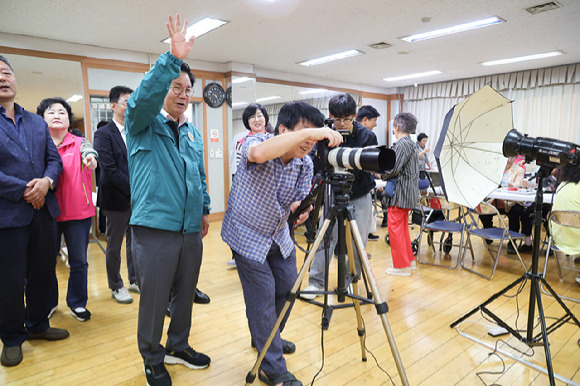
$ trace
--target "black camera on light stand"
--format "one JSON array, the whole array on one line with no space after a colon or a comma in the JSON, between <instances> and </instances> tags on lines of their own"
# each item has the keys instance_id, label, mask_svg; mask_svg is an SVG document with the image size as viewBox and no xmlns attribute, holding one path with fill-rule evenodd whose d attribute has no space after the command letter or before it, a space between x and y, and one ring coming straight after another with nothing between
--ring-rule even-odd
<instances>
[{"instance_id":1,"label":"black camera on light stand","mask_svg":"<svg viewBox=\"0 0 580 386\"><path fill-rule=\"evenodd\" d=\"M543 181L551 172L555 168L571 165L580 167L580 146L573 143L543 137L531 138L512 129L506 136L503 142L503 156L510 157L521 155L525 156L527 162L534 160L540 168L537 173L537 189L535 201L534 216L532 262L530 268L524 275L452 324L452 328L480 310L492 318L512 335L529 346L538 345L543 345L546 359L547 371L551 385L555 385L555 379L547 335L571 320L580 328L580 322L545 280L542 274L538 273L542 217L543 191ZM518 285L527 279L531 280L529 306L526 336L521 335L519 330L515 330L486 308L488 304ZM540 283L544 286L559 304L565 312L565 315L559 318L550 326L546 326L546 322L540 294ZM534 336L534 316L537 303L541 332Z\"/></svg>"},{"instance_id":2,"label":"black camera on light stand","mask_svg":"<svg viewBox=\"0 0 580 386\"><path fill-rule=\"evenodd\" d=\"M556 168L568 165L580 166L580 146L570 142L559 141L555 139L539 137L533 138L523 135L513 128L506 136L503 143L503 154L507 157L522 155L526 157L526 160L535 160L538 165L552 168Z\"/></svg>"}]
</instances>

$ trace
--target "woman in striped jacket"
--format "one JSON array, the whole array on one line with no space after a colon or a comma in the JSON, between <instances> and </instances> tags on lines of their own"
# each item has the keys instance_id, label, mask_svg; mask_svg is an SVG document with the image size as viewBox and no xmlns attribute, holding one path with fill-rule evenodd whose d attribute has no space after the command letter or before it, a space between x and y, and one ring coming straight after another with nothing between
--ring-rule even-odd
<instances>
[{"instance_id":1,"label":"woman in striped jacket","mask_svg":"<svg viewBox=\"0 0 580 386\"><path fill-rule=\"evenodd\" d=\"M397 179L397 183L392 197L385 196L384 205L388 207L388 234L389 232L393 267L386 270L386 274L404 276L410 276L412 269L416 268L415 257L412 252L408 225L408 212L417 205L419 196L418 180L419 176L419 160L416 145L409 135L415 132L417 123L416 117L410 113L400 113L394 118L393 127L393 132L397 141L392 148L396 154L396 160L395 167L383 175L383 180Z\"/></svg>"}]
</instances>

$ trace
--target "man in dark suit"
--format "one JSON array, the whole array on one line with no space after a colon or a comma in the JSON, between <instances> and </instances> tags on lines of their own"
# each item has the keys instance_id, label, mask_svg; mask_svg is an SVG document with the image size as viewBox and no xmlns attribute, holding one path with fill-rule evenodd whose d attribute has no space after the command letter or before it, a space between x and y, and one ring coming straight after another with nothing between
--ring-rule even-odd
<instances>
[{"instance_id":1,"label":"man in dark suit","mask_svg":"<svg viewBox=\"0 0 580 386\"><path fill-rule=\"evenodd\" d=\"M127 102L133 90L124 86L115 86L110 91L109 96L113 117L110 122L97 130L94 135L94 147L100 156L99 163L101 169L98 184L99 186L97 204L106 217L107 229L106 267L109 287L112 291L112 297L121 304L131 304L133 300L125 287L120 273L121 257L121 248L123 239L126 235L126 252L129 281L128 291L139 293L139 288L136 277L131 250L131 235L129 229L129 222L131 214L130 199L130 191L126 141L124 123L124 118Z\"/></svg>"},{"instance_id":2,"label":"man in dark suit","mask_svg":"<svg viewBox=\"0 0 580 386\"><path fill-rule=\"evenodd\" d=\"M17 366L23 359L21 345L27 339L61 340L69 336L68 331L50 327L48 321L50 293L46 289L50 287L55 268L57 251L57 234L56 219L60 211L54 191L62 169L62 162L44 120L40 117L25 110L14 102L17 92L17 84L13 70L6 58L0 56L0 249L0 338L3 343L1 362L2 366Z\"/></svg>"}]
</instances>

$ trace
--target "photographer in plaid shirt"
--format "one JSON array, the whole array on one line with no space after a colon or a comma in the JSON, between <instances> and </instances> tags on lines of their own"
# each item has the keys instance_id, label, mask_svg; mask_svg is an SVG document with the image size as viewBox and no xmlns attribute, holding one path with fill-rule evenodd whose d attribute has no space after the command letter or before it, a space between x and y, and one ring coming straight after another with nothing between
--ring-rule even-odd
<instances>
[{"instance_id":1,"label":"photographer in plaid shirt","mask_svg":"<svg viewBox=\"0 0 580 386\"><path fill-rule=\"evenodd\" d=\"M280 110L275 135L260 133L246 138L241 150L241 158L229 198L221 233L223 239L233 251L242 285L252 342L259 350L263 348L285 302L287 294L297 278L296 254L287 221L289 215L307 195L310 189L313 173L312 160L307 156L317 141L328 139L331 148L342 143L342 135L328 128L315 128L323 126L323 116L316 108L300 101L286 103ZM265 356L259 374L259 379L268 384L281 384L302 385L288 370L282 354L295 352L295 345L279 337L288 316L288 312ZM305 212L297 219L299 224L306 220L309 213Z\"/></svg>"}]
</instances>

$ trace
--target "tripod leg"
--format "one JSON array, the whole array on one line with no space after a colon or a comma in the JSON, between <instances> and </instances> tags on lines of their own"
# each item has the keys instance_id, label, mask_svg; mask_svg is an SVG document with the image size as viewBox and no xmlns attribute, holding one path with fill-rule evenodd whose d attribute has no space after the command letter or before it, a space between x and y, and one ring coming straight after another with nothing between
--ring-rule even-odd
<instances>
[{"instance_id":1,"label":"tripod leg","mask_svg":"<svg viewBox=\"0 0 580 386\"><path fill-rule=\"evenodd\" d=\"M362 321L362 317L361 313L360 302L357 298L353 298L353 302L356 314L357 322L357 331L359 336L361 348L362 361L367 362L366 351L364 345L364 337L365 333L364 328ZM354 278L352 282L353 294L357 296L359 295L358 288L358 281L354 259L354 254L351 241L349 238L346 244L348 255L348 259L349 267L351 274ZM346 235L352 235L352 230L349 223L347 223L346 228Z\"/></svg>"},{"instance_id":2,"label":"tripod leg","mask_svg":"<svg viewBox=\"0 0 580 386\"><path fill-rule=\"evenodd\" d=\"M379 292L378 287L369 262L365 252L364 251L364 247L356 221L351 211L349 211L349 223L355 244L359 252L359 256L361 267L366 273L369 280L375 301L375 306L381 319L396 366L403 385L409 385L409 384L400 356L396 346L395 340L386 316L388 309L386 302L383 302Z\"/></svg>"},{"instance_id":3,"label":"tripod leg","mask_svg":"<svg viewBox=\"0 0 580 386\"><path fill-rule=\"evenodd\" d=\"M288 295L287 300L277 320L271 331L269 336L253 367L246 377L246 385L253 383L262 361L275 336L278 329L291 304L295 301L297 292L300 288L301 283L312 262L315 253L322 241L331 221L330 219L326 219L323 224L310 252L309 252L294 284Z\"/></svg>"}]
</instances>

